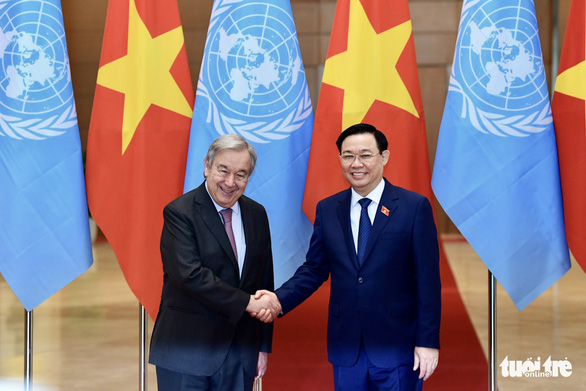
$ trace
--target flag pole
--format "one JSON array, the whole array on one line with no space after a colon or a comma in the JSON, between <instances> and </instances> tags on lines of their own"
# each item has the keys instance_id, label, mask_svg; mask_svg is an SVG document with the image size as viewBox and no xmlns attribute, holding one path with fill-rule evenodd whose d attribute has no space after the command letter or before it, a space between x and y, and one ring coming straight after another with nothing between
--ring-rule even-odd
<instances>
[{"instance_id":1,"label":"flag pole","mask_svg":"<svg viewBox=\"0 0 586 391\"><path fill-rule=\"evenodd\" d=\"M489 391L497 391L496 360L497 334L496 301L496 280L493 274L489 270L489 357ZM552 48L552 76L551 80L552 86L551 90L553 95L555 81L555 74L556 76L559 63L559 41L558 37L559 19L559 0L553 0L553 9Z\"/></svg>"},{"instance_id":2,"label":"flag pole","mask_svg":"<svg viewBox=\"0 0 586 391\"><path fill-rule=\"evenodd\" d=\"M33 331L33 312L25 310L25 364L24 373L25 380L24 391L32 391L32 367Z\"/></svg>"},{"instance_id":3,"label":"flag pole","mask_svg":"<svg viewBox=\"0 0 586 391\"><path fill-rule=\"evenodd\" d=\"M496 305L496 279L489 269L488 275L489 279L489 391L497 391L496 360L496 356L497 338L496 334L497 330Z\"/></svg>"},{"instance_id":4,"label":"flag pole","mask_svg":"<svg viewBox=\"0 0 586 391\"><path fill-rule=\"evenodd\" d=\"M144 306L139 303L140 321L140 344L139 383L139 391L147 391L147 329L148 322L147 313Z\"/></svg>"},{"instance_id":5,"label":"flag pole","mask_svg":"<svg viewBox=\"0 0 586 391\"><path fill-rule=\"evenodd\" d=\"M552 25L553 23L552 32L552 53L551 76L551 94L550 98L553 100L555 85L559 69L560 53L559 26L559 0L553 0ZM553 287L554 321L559 323L559 308L557 303L559 292L559 284L555 283ZM554 327L554 339L556 346L559 339L559 327Z\"/></svg>"},{"instance_id":6,"label":"flag pole","mask_svg":"<svg viewBox=\"0 0 586 391\"><path fill-rule=\"evenodd\" d=\"M553 0L553 4L552 6L553 10L552 15L552 53L551 76L551 97L553 98L555 83L557 76L558 72L560 55L559 40L559 0Z\"/></svg>"}]
</instances>

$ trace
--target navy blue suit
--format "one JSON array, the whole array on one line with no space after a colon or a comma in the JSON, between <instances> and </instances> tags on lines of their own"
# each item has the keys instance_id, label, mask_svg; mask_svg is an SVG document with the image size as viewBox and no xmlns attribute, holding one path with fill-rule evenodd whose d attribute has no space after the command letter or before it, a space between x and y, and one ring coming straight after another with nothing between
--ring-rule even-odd
<instances>
[{"instance_id":1,"label":"navy blue suit","mask_svg":"<svg viewBox=\"0 0 586 391\"><path fill-rule=\"evenodd\" d=\"M314 229L306 261L286 283L276 291L285 315L308 297L331 275L331 292L329 306L327 341L329 361L336 366L350 367L357 361L362 342L369 359L376 367L393 368L403 365L413 365L414 346L439 348L439 337L441 294L439 270L439 249L431 205L422 195L394 186L385 179L385 186L370 234L363 264L359 266L351 230L350 217L351 189L346 190L318 202Z\"/></svg>"}]
</instances>

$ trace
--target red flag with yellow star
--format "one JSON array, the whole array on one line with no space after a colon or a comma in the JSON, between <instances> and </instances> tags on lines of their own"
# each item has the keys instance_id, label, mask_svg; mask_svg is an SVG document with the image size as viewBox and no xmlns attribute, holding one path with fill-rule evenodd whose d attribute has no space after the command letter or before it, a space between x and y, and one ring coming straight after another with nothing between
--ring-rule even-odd
<instances>
[{"instance_id":1,"label":"red flag with yellow star","mask_svg":"<svg viewBox=\"0 0 586 391\"><path fill-rule=\"evenodd\" d=\"M160 235L163 223L162 211L164 206L182 193L194 96L184 43L183 33L176 0L110 0L109 4L88 139L86 179L90 212L112 246L130 288L153 319L157 316L162 286L162 266L159 248Z\"/></svg>"},{"instance_id":2,"label":"red flag with yellow star","mask_svg":"<svg viewBox=\"0 0 586 391\"><path fill-rule=\"evenodd\" d=\"M572 253L582 268L586 271L586 204L583 199L586 192L586 38L586 26L585 19L586 9L584 0L573 0L571 5L553 98L552 107L555 131L558 147L558 154L567 240Z\"/></svg>"},{"instance_id":3,"label":"red flag with yellow star","mask_svg":"<svg viewBox=\"0 0 586 391\"><path fill-rule=\"evenodd\" d=\"M312 222L315 217L315 208L318 201L349 186L342 175L335 142L340 133L351 125L359 123L369 123L385 133L389 142L390 158L383 174L394 184L424 194L434 205L430 182L430 168L426 135L409 10L407 0L338 0L316 113L304 199L303 209Z\"/></svg>"}]
</instances>

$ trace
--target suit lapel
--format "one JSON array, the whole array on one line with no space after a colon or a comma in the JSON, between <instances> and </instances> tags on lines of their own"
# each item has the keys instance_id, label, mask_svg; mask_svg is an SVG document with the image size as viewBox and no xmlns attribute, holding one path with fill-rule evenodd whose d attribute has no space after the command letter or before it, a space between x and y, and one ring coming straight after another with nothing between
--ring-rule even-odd
<instances>
[{"instance_id":1,"label":"suit lapel","mask_svg":"<svg viewBox=\"0 0 586 391\"><path fill-rule=\"evenodd\" d=\"M370 232L364 258L364 262L366 262L371 251L379 237L391 219L394 212L397 208L397 202L398 196L393 186L385 178L385 187L375 215L373 226Z\"/></svg>"},{"instance_id":2,"label":"suit lapel","mask_svg":"<svg viewBox=\"0 0 586 391\"><path fill-rule=\"evenodd\" d=\"M200 215L204 223L216 239L224 251L228 256L231 262L238 272L238 264L233 250L223 224L212 200L205 187L205 182L196 190L198 190L194 199L196 204L196 210Z\"/></svg>"},{"instance_id":3,"label":"suit lapel","mask_svg":"<svg viewBox=\"0 0 586 391\"><path fill-rule=\"evenodd\" d=\"M358 269L359 267L359 263L356 252L355 247L351 226L350 215L351 191L352 190L348 189L345 195L339 202L337 209L338 218L340 223L341 229L343 230L344 240L347 247L347 250L351 260Z\"/></svg>"},{"instance_id":4,"label":"suit lapel","mask_svg":"<svg viewBox=\"0 0 586 391\"><path fill-rule=\"evenodd\" d=\"M254 238L253 231L251 227L252 221L252 212L249 208L248 202L243 195L239 200L242 222L242 227L244 231L245 240L246 246L246 251L244 255L243 268L241 275L240 285L242 286L242 284L248 271L251 267L249 257L250 250L252 246Z\"/></svg>"}]
</instances>

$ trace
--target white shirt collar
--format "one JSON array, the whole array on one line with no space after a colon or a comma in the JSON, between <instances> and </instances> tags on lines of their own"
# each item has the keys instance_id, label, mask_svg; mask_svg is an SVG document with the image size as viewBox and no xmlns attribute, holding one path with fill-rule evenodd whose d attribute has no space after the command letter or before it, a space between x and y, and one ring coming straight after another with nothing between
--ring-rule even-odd
<instances>
[{"instance_id":1,"label":"white shirt collar","mask_svg":"<svg viewBox=\"0 0 586 391\"><path fill-rule=\"evenodd\" d=\"M380 203L384 189L385 183L384 179L381 179L380 183L365 197L364 197L359 194L351 187L351 207L353 207L357 204L359 200L363 198L367 198L371 199L372 203L376 205Z\"/></svg>"}]
</instances>

